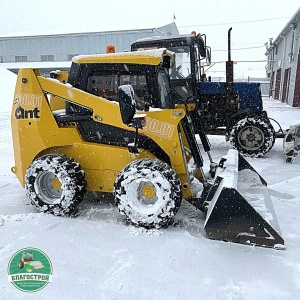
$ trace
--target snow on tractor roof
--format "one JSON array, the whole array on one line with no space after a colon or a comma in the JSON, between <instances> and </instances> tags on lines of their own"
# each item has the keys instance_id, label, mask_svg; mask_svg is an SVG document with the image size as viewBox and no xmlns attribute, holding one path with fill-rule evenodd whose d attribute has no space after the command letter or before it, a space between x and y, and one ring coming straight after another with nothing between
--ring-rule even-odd
<instances>
[{"instance_id":1,"label":"snow on tractor roof","mask_svg":"<svg viewBox=\"0 0 300 300\"><path fill-rule=\"evenodd\" d=\"M154 36L143 38L138 39L133 43L144 42L152 41L163 40L167 40L171 39L173 40L179 38L177 39L188 38L192 38L196 37L192 34L181 34L183 35L161 36Z\"/></svg>"},{"instance_id":2,"label":"snow on tractor roof","mask_svg":"<svg viewBox=\"0 0 300 300\"><path fill-rule=\"evenodd\" d=\"M159 48L161 49L146 50L142 51L130 52L123 52L103 54L87 55L81 55L73 57L72 62L79 64L100 63L123 63L142 64L159 65L162 61L164 56L170 56L174 61L175 53L167 50L166 48Z\"/></svg>"}]
</instances>

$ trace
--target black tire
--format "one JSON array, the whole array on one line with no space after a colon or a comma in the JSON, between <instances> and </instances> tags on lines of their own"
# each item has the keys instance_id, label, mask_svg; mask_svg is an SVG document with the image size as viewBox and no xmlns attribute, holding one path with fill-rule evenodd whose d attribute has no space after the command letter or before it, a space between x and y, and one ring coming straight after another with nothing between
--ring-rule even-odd
<instances>
[{"instance_id":1,"label":"black tire","mask_svg":"<svg viewBox=\"0 0 300 300\"><path fill-rule=\"evenodd\" d=\"M258 117L248 117L238 121L232 128L229 134L229 140L233 147L241 153L246 156L253 157L260 157L270 151L274 145L275 141L275 132L273 127L271 123L266 119Z\"/></svg>"},{"instance_id":2,"label":"black tire","mask_svg":"<svg viewBox=\"0 0 300 300\"><path fill-rule=\"evenodd\" d=\"M156 160L145 158L133 162L129 164L120 172L115 181L114 190L115 200L121 214L126 216L127 220L132 224L138 226L142 226L146 228L157 228L168 225L177 212L180 206L182 197L181 183L176 174L166 163Z\"/></svg>"},{"instance_id":3,"label":"black tire","mask_svg":"<svg viewBox=\"0 0 300 300\"><path fill-rule=\"evenodd\" d=\"M72 159L60 154L50 154L38 158L32 162L25 175L25 187L27 191L27 195L33 204L37 207L39 211L57 215L71 215L83 199L86 191L86 183L84 179L84 173L81 169L79 164Z\"/></svg>"},{"instance_id":4,"label":"black tire","mask_svg":"<svg viewBox=\"0 0 300 300\"><path fill-rule=\"evenodd\" d=\"M18 267L21 269L23 269L24 265L24 263L21 259L18 263Z\"/></svg>"}]
</instances>

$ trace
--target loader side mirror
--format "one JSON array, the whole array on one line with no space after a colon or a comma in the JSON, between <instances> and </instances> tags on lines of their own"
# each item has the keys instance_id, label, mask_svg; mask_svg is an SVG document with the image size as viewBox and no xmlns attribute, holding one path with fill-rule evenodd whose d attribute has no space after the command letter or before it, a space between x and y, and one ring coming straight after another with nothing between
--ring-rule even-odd
<instances>
[{"instance_id":1,"label":"loader side mirror","mask_svg":"<svg viewBox=\"0 0 300 300\"><path fill-rule=\"evenodd\" d=\"M118 97L120 109L120 111L123 123L127 125L131 124L133 122L133 118L136 112L136 103L134 97L134 91L132 86L130 85L122 85L118 87Z\"/></svg>"}]
</instances>

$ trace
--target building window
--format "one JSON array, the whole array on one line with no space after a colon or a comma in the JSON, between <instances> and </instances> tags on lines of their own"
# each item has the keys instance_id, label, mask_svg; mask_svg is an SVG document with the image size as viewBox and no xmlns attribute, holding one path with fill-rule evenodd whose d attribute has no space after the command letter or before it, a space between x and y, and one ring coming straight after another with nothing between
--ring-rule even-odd
<instances>
[{"instance_id":1,"label":"building window","mask_svg":"<svg viewBox=\"0 0 300 300\"><path fill-rule=\"evenodd\" d=\"M78 55L80 54L69 54L68 57L68 61L71 61L73 57Z\"/></svg>"},{"instance_id":2,"label":"building window","mask_svg":"<svg viewBox=\"0 0 300 300\"><path fill-rule=\"evenodd\" d=\"M27 56L15 56L15 62L27 62Z\"/></svg>"},{"instance_id":3,"label":"building window","mask_svg":"<svg viewBox=\"0 0 300 300\"><path fill-rule=\"evenodd\" d=\"M54 55L41 55L41 61L54 61Z\"/></svg>"}]
</instances>

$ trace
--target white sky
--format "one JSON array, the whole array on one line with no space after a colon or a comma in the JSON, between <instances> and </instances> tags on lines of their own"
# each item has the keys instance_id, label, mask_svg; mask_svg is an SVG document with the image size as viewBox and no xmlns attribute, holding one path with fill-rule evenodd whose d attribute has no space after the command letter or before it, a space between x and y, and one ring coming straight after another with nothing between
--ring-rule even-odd
<instances>
[{"instance_id":1,"label":"white sky","mask_svg":"<svg viewBox=\"0 0 300 300\"><path fill-rule=\"evenodd\" d=\"M27 1L21 0L0 0L0 34L27 31L45 31L50 32L65 31L106 30L119 30L126 29L158 27L172 22L174 13L176 17L176 23L180 33L189 33L193 30L207 34L207 43L212 47L212 61L227 60L227 52L219 50L227 50L227 31L232 25L232 48L263 47L232 51L232 60L266 60L264 44L271 37L275 38L300 6L299 0L289 0L285 1L273 0L253 0L249 1L233 0L187 0L183 1L175 0L170 1L152 0L148 1L134 0L127 1L113 0L109 1L89 0L84 1L70 0L31 0ZM264 63L238 63L235 67L236 72L242 76L246 76L250 74L264 75ZM218 64L211 69L216 72L212 76L217 76L219 71L223 70L222 65ZM255 20L265 20L257 22L246 22Z\"/></svg>"}]
</instances>

